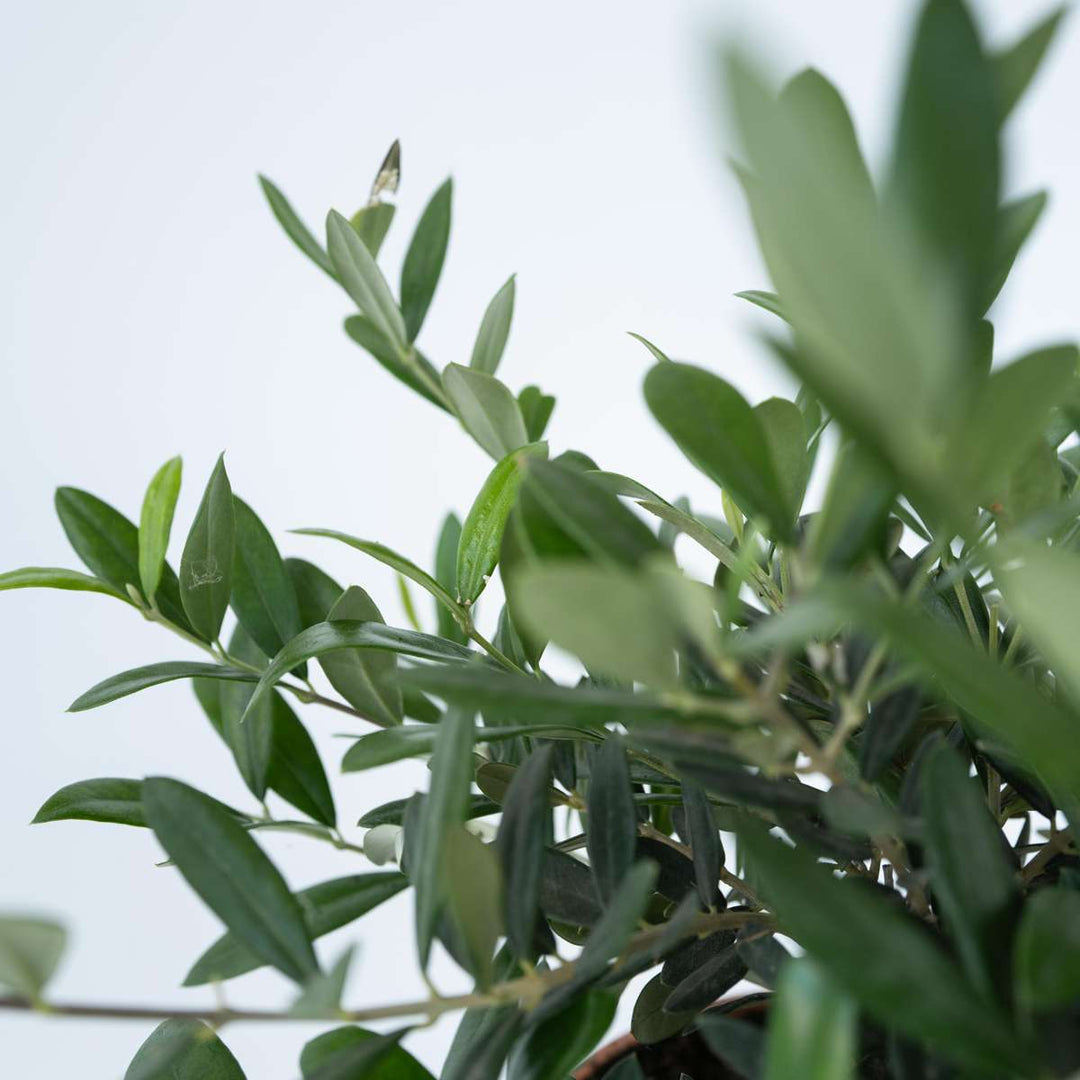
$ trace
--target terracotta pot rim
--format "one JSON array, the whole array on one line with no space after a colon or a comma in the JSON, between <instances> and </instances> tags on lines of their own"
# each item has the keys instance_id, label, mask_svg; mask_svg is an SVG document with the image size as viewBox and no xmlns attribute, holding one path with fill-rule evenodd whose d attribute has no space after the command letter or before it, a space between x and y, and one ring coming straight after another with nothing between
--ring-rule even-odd
<instances>
[{"instance_id":1,"label":"terracotta pot rim","mask_svg":"<svg viewBox=\"0 0 1080 1080\"><path fill-rule=\"evenodd\" d=\"M641 1044L631 1033L626 1033L599 1049L576 1069L572 1076L574 1080L601 1080L604 1070L621 1060L631 1051ZM764 1004L770 995L756 992L720 999L705 1011L723 1009L730 1015L738 1015L741 1010L738 1004L745 1002L747 1007Z\"/></svg>"}]
</instances>

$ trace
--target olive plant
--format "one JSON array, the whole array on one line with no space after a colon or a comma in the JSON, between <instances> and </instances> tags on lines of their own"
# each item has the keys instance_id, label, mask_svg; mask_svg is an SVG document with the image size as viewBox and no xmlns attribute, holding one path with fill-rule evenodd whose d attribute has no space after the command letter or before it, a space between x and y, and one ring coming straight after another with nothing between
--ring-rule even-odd
<instances>
[{"instance_id":1,"label":"olive plant","mask_svg":"<svg viewBox=\"0 0 1080 1080\"><path fill-rule=\"evenodd\" d=\"M174 570L165 559L182 472L178 457L153 475L137 524L91 493L65 486L55 496L60 523L88 571L30 567L0 576L0 588L47 587L103 593L181 639L192 655L114 674L76 698L71 711L88 711L171 680L188 679L252 795L239 809L175 777L74 781L44 802L36 822L84 819L152 829L173 871L221 920L225 933L196 959L183 984L220 983L268 964L297 985L287 1012L56 1002L45 991L65 943L61 926L34 917L0 920L0 1007L162 1020L128 1066L127 1080L245 1075L220 1035L235 1023L317 1019L329 1026L299 1053L304 1080L430 1076L406 1049L412 1028L460 1012L442 1080L558 1080L580 1066L607 1030L620 996L637 976L633 1049L607 1075L765 1078L1067 1077L1080 1068L1080 521L1080 373L1076 346L1052 343L998 365L988 313L1047 202L1044 192L1006 198L1002 132L1056 32L1059 11L1003 51L985 46L962 0L926 0L916 24L889 161L871 177L842 97L823 75L807 69L774 93L752 57L728 50L718 64L740 146L736 165L774 290L739 294L772 316L766 341L802 386L796 398L749 404L732 384L635 334L652 358L643 393L656 422L717 489L711 507L690 506L545 438L555 400L533 384L515 394L499 376L516 298L512 276L484 312L469 364L437 368L417 344L443 268L451 221L451 181L437 189L415 227L394 293L378 261L401 171L396 143L380 169L367 204L350 218L331 210L323 244L267 178L261 186L286 235L355 305L344 330L386 370L462 427L493 464L467 515L443 520L432 562L329 527L296 529L288 559L217 461ZM417 962L425 977L436 942L476 983L472 989L359 1010L341 1000L351 954L319 958L314 941L411 889ZM354 774L407 758L429 759L426 788L342 822L338 809ZM306 557L328 542L354 548L358 578L384 567L398 575L410 627L390 627L362 585L342 586ZM265 829L289 829L324 844L337 876L294 891L258 843ZM297 706L370 724L345 753L335 794ZM716 572L703 582L679 566L689 545L704 549ZM828 474L820 506L808 512L805 495L816 462ZM745 979L756 986L755 1007L715 1003ZM575 659L580 675L544 656L550 643ZM434 598L434 617L417 613L417 589ZM662 1047L674 1048L675 1072L657 1071Z\"/></svg>"}]
</instances>

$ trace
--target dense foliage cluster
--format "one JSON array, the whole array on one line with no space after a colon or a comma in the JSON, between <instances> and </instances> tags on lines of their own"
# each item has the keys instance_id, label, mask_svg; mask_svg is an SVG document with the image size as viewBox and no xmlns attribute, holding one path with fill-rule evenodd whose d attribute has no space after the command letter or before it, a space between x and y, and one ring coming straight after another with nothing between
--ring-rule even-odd
<instances>
[{"instance_id":1,"label":"dense foliage cluster","mask_svg":"<svg viewBox=\"0 0 1080 1080\"><path fill-rule=\"evenodd\" d=\"M344 328L385 369L461 425L495 464L464 520L445 518L430 573L408 554L325 527L297 531L347 546L397 572L413 626L390 628L362 586L344 588L306 558L284 558L254 510L233 494L223 460L214 468L174 573L165 558L182 472L177 458L153 476L137 525L94 495L62 487L55 504L68 539L91 573L30 567L0 576L0 588L39 586L105 593L207 655L125 671L87 690L70 708L85 711L171 680L186 679L234 759L256 808L234 808L176 778L77 781L46 800L37 822L77 818L151 828L173 866L227 928L193 965L184 985L201 986L272 964L299 987L292 1012L338 1024L302 1049L304 1080L429 1076L407 1051L409 1026L377 1035L358 1024L398 1016L415 1025L464 1008L443 1080L559 1080L590 1055L632 977L654 971L635 1000L633 1030L642 1048L608 1076L668 1075L648 1048L682 1046L685 1075L784 1078L1067 1077L1080 1067L1080 568L1080 374L1076 347L1056 344L995 366L989 310L1045 204L1044 192L1003 201L1002 130L1058 27L1056 14L1004 52L985 48L961 0L927 0L916 29L889 166L872 180L841 97L821 74L806 70L775 95L745 55L726 55L722 74L743 149L737 166L775 291L742 294L777 317L773 348L803 387L797 398L751 405L727 382L640 339L656 361L643 384L648 408L692 464L718 485L714 514L543 441L555 400L532 385L515 395L497 375L515 306L513 277L490 301L468 364L437 370L416 344L443 267L450 227L451 182L433 195L407 249L396 297L377 262L401 168L396 145L379 171L369 203L350 219L330 211L324 247L267 179L262 188L287 235L357 306ZM437 941L475 981L474 993L351 1012L340 1000L351 954L324 968L313 943L405 889L413 890L418 961L425 972ZM331 784L295 704L336 709L373 725L343 756L346 775L412 757L430 757L428 789L365 811L352 841L341 831ZM227 1008L164 1018L128 1067L127 1078L244 1076L216 1029L246 1016ZM0 919L0 981L12 990L4 1005L54 1007L42 993L62 950L63 930L45 919ZM294 893L257 842L264 829L289 829L392 868L337 877ZM821 508L804 513L806 487L829 426L840 434ZM708 1008L744 978L771 992L764 1007ZM676 561L676 538L715 560L715 578L695 581ZM549 642L580 661L581 680L555 680L543 665ZM426 633L411 601L418 587L434 597L438 619ZM506 604L478 615L497 572Z\"/></svg>"}]
</instances>

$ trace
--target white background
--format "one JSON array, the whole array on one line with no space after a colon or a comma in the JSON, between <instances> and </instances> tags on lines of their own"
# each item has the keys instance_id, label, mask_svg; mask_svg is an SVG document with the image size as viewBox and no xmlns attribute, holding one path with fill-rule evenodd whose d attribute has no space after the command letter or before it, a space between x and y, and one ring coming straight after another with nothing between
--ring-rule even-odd
<instances>
[{"instance_id":1,"label":"white background","mask_svg":"<svg viewBox=\"0 0 1080 1080\"><path fill-rule=\"evenodd\" d=\"M182 452L186 466L173 561L214 458L224 448L234 487L261 513L288 553L305 555L374 593L392 623L402 620L388 571L328 541L284 535L289 526L324 525L375 538L427 562L444 509L466 510L490 463L452 422L386 375L342 334L348 300L288 244L262 202L254 173L271 175L316 229L329 205L350 213L362 203L376 165L394 136L405 148L399 211L381 260L393 282L411 227L429 195L448 172L456 180L451 253L420 344L438 365L466 361L486 302L511 271L518 272L518 310L501 375L516 389L533 380L560 398L550 433L555 449L574 446L668 494L716 498L647 417L639 387L650 358L623 331L639 330L670 353L713 367L755 400L788 386L752 338L757 316L731 293L766 285L737 192L723 165L724 127L711 76L715 41L732 34L766 48L779 75L811 62L836 79L852 107L872 162L879 166L913 4L897 0L549 2L214 2L6 2L0 42L0 354L4 368L0 394L0 567L76 564L51 509L55 485L85 486L136 518L144 484L163 459ZM106 597L27 591L0 596L4 667L0 785L0 910L53 913L69 926L73 943L54 987L57 998L107 1002L205 1004L209 992L177 989L188 964L219 931L216 920L167 868L149 832L85 823L26 826L43 799L67 782L93 776L177 775L240 805L249 804L227 756L183 684L162 687L88 714L64 714L69 700L102 677L141 663L184 657L185 647ZM1075 108L1080 90L1080 36L1068 25L1038 85L1010 126L1012 190L1048 185L1055 197L996 314L1000 357L1077 332L1076 245L1080 232L1080 177ZM0 1075L32 1078L117 1078L151 1025L0 1016ZM319 946L327 958L355 938L362 949L349 1003L395 1002L420 994L406 895ZM294 1079L299 1045L319 1029L239 1027L225 1033L252 1080ZM268 844L295 887L367 868L362 858L279 836ZM404 766L335 781L342 822L423 782L422 768ZM992 40L1005 41L1047 5L999 1L977 4ZM260 972L228 985L236 1005L284 1004L292 991L278 975ZM305 711L332 770L344 749L338 717ZM454 1027L449 1020L409 1040L419 1057L436 1066ZM463 980L440 968L447 989Z\"/></svg>"}]
</instances>

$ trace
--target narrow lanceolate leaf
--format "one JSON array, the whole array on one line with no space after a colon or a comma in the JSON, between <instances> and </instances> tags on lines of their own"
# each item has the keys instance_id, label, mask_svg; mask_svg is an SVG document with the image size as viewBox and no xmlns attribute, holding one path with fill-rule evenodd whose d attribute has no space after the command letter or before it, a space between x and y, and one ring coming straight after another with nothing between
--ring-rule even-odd
<instances>
[{"instance_id":1,"label":"narrow lanceolate leaf","mask_svg":"<svg viewBox=\"0 0 1080 1080\"><path fill-rule=\"evenodd\" d=\"M1008 118L1035 76L1068 8L1063 4L1034 26L1011 46L993 57L993 66L998 100L999 116L1002 123Z\"/></svg>"},{"instance_id":2,"label":"narrow lanceolate leaf","mask_svg":"<svg viewBox=\"0 0 1080 1080\"><path fill-rule=\"evenodd\" d=\"M263 673L248 708L249 713L268 690L301 662L342 650L359 649L381 650L421 659L449 662L463 662L474 658L475 652L434 636L386 626L379 622L342 620L316 624L303 631L277 654Z\"/></svg>"},{"instance_id":3,"label":"narrow lanceolate leaf","mask_svg":"<svg viewBox=\"0 0 1080 1080\"><path fill-rule=\"evenodd\" d=\"M217 639L230 597L235 538L233 498L222 455L218 460L212 473L187 539L181 560L180 589L185 612L198 633L212 642Z\"/></svg>"},{"instance_id":4,"label":"narrow lanceolate leaf","mask_svg":"<svg viewBox=\"0 0 1080 1080\"><path fill-rule=\"evenodd\" d=\"M124 1080L224 1080L245 1080L244 1073L233 1054L210 1026L201 1020L173 1018L165 1021L157 1027L140 1047L124 1075Z\"/></svg>"},{"instance_id":5,"label":"narrow lanceolate leaf","mask_svg":"<svg viewBox=\"0 0 1080 1080\"><path fill-rule=\"evenodd\" d=\"M993 253L993 268L983 299L984 311L989 309L1005 284L1019 253L1041 216L1047 202L1047 195L1044 190L1015 200L1002 205L998 210Z\"/></svg>"},{"instance_id":6,"label":"narrow lanceolate leaf","mask_svg":"<svg viewBox=\"0 0 1080 1080\"><path fill-rule=\"evenodd\" d=\"M323 882L297 893L296 899L302 912L310 938L314 940L353 922L402 891L409 884L404 875L396 871L352 875ZM229 979L264 966L266 962L229 931L213 943L196 962L186 976L183 985L192 986Z\"/></svg>"},{"instance_id":7,"label":"narrow lanceolate leaf","mask_svg":"<svg viewBox=\"0 0 1080 1080\"><path fill-rule=\"evenodd\" d=\"M515 296L515 279L512 275L495 295L486 309L472 353L469 366L473 369L493 375L497 369L505 348L511 326Z\"/></svg>"},{"instance_id":8,"label":"narrow lanceolate leaf","mask_svg":"<svg viewBox=\"0 0 1080 1080\"><path fill-rule=\"evenodd\" d=\"M857 1037L857 1009L854 1001L812 960L801 959L786 966L775 1001L771 1009L766 1051L764 1080L788 1080L795 1076L809 1080L849 1080L856 1075Z\"/></svg>"},{"instance_id":9,"label":"narrow lanceolate leaf","mask_svg":"<svg viewBox=\"0 0 1080 1080\"><path fill-rule=\"evenodd\" d=\"M497 464L487 478L471 508L462 528L456 559L456 600L470 607L483 590L498 561L504 529L522 480L521 460L526 456L547 456L547 443L535 443L512 452Z\"/></svg>"},{"instance_id":10,"label":"narrow lanceolate leaf","mask_svg":"<svg viewBox=\"0 0 1080 1080\"><path fill-rule=\"evenodd\" d=\"M443 521L437 541L434 566L435 579L445 594L454 599L458 595L457 578L457 554L460 544L462 525L455 513L449 513ZM466 640L463 630L446 604L436 597L436 613L439 636L463 645Z\"/></svg>"},{"instance_id":11,"label":"narrow lanceolate leaf","mask_svg":"<svg viewBox=\"0 0 1080 1080\"><path fill-rule=\"evenodd\" d=\"M962 0L933 0L922 9L909 66L895 144L891 178L887 186L887 201L893 209L905 214L940 261L969 318L976 319L984 311L983 302L992 273L993 248L999 199L999 94L991 63L982 49L974 23Z\"/></svg>"},{"instance_id":12,"label":"narrow lanceolate leaf","mask_svg":"<svg viewBox=\"0 0 1080 1080\"><path fill-rule=\"evenodd\" d=\"M481 989L486 989L492 981L495 946L503 931L503 881L498 858L493 849L460 825L448 831L443 840L447 912L461 944L468 967Z\"/></svg>"},{"instance_id":13,"label":"narrow lanceolate leaf","mask_svg":"<svg viewBox=\"0 0 1080 1080\"><path fill-rule=\"evenodd\" d=\"M689 835L688 840L692 850L697 891L703 906L706 910L720 907L719 873L723 862L724 854L717 823L710 803L703 788L693 781L684 781L682 789L683 803Z\"/></svg>"},{"instance_id":14,"label":"narrow lanceolate leaf","mask_svg":"<svg viewBox=\"0 0 1080 1080\"><path fill-rule=\"evenodd\" d=\"M1066 1008L1080 997L1080 891L1059 885L1034 892L1027 901L1015 945L1015 977L1017 996L1022 1007L1030 1011L1047 1011Z\"/></svg>"},{"instance_id":15,"label":"narrow lanceolate leaf","mask_svg":"<svg viewBox=\"0 0 1080 1080\"><path fill-rule=\"evenodd\" d=\"M871 1016L969 1066L993 1072L1011 1068L1023 1075L1029 1059L1006 1019L970 987L959 968L916 920L886 900L852 881L840 881L808 855L750 829L739 836L762 891L785 932L794 938ZM866 964L867 954L875 956L874 964Z\"/></svg>"},{"instance_id":16,"label":"narrow lanceolate leaf","mask_svg":"<svg viewBox=\"0 0 1080 1080\"><path fill-rule=\"evenodd\" d=\"M549 1017L530 1031L525 1039L516 1046L510 1060L508 1080L562 1080L591 1053L611 1024L618 999L616 994L604 991L591 991L576 998L561 1011Z\"/></svg>"},{"instance_id":17,"label":"narrow lanceolate leaf","mask_svg":"<svg viewBox=\"0 0 1080 1080\"><path fill-rule=\"evenodd\" d=\"M264 654L272 656L288 641L297 635L302 628L294 586L271 534L252 509L239 498L234 497L235 549L232 577L231 604L241 625Z\"/></svg>"},{"instance_id":18,"label":"narrow lanceolate leaf","mask_svg":"<svg viewBox=\"0 0 1080 1080\"><path fill-rule=\"evenodd\" d=\"M554 748L548 745L535 750L515 773L503 804L497 839L497 849L501 860L505 885L505 916L508 941L515 956L529 958L533 953L539 910L540 885L543 860Z\"/></svg>"},{"instance_id":19,"label":"narrow lanceolate leaf","mask_svg":"<svg viewBox=\"0 0 1080 1080\"><path fill-rule=\"evenodd\" d=\"M529 442L519 405L510 390L494 376L485 372L450 363L444 371L442 378L443 388L464 428L491 457L497 461Z\"/></svg>"},{"instance_id":20,"label":"narrow lanceolate leaf","mask_svg":"<svg viewBox=\"0 0 1080 1080\"><path fill-rule=\"evenodd\" d=\"M325 621L330 610L345 590L332 578L317 566L305 560L296 558L288 558L284 561L296 594L301 623L305 629L315 623Z\"/></svg>"},{"instance_id":21,"label":"narrow lanceolate leaf","mask_svg":"<svg viewBox=\"0 0 1080 1080\"><path fill-rule=\"evenodd\" d=\"M396 214L396 207L390 203L375 201L360 208L349 220L352 227L373 259L377 259L381 247Z\"/></svg>"},{"instance_id":22,"label":"narrow lanceolate leaf","mask_svg":"<svg viewBox=\"0 0 1080 1080\"><path fill-rule=\"evenodd\" d=\"M446 588L414 563L390 549L376 542L363 540L334 530L314 528L293 530L298 534L320 536L338 540L373 557L422 587L454 614L463 615L463 611L454 598Z\"/></svg>"},{"instance_id":23,"label":"narrow lanceolate leaf","mask_svg":"<svg viewBox=\"0 0 1080 1080\"><path fill-rule=\"evenodd\" d=\"M161 466L152 479L145 494L140 517L138 536L138 555L140 578L143 596L147 603L153 602L162 575L174 512L181 484L182 464L180 457L174 457Z\"/></svg>"},{"instance_id":24,"label":"narrow lanceolate leaf","mask_svg":"<svg viewBox=\"0 0 1080 1080\"><path fill-rule=\"evenodd\" d=\"M151 778L144 782L143 800L146 817L165 850L189 884L238 939L264 961L271 964L299 983L319 970L301 908L278 871L243 827L211 798L181 782L164 778Z\"/></svg>"},{"instance_id":25,"label":"narrow lanceolate leaf","mask_svg":"<svg viewBox=\"0 0 1080 1080\"><path fill-rule=\"evenodd\" d=\"M417 1080L415 1074L405 1071L399 1061L395 1069L391 1056L400 1049L399 1044L409 1029L405 1028L386 1034L363 1031L363 1038L344 1039L340 1037L331 1042L331 1037L338 1035L338 1031L330 1032L308 1043L301 1056L301 1068L303 1080L376 1080L384 1076L388 1079L399 1076L406 1080ZM405 1056L410 1061L414 1061L409 1054ZM424 1078L426 1070L418 1075ZM361 1029L338 1029L352 1031Z\"/></svg>"},{"instance_id":26,"label":"narrow lanceolate leaf","mask_svg":"<svg viewBox=\"0 0 1080 1080\"><path fill-rule=\"evenodd\" d=\"M1010 950L1020 899L1015 865L1011 865L1007 845L976 781L969 778L966 767L957 754L943 744L932 749L920 771L923 843L934 898L945 932L954 942L970 981L990 1000L999 999L1008 983Z\"/></svg>"},{"instance_id":27,"label":"narrow lanceolate leaf","mask_svg":"<svg viewBox=\"0 0 1080 1080\"><path fill-rule=\"evenodd\" d=\"M797 516L802 504L810 469L810 460L807 450L808 430L802 413L793 402L774 397L758 404L753 410L761 426L780 487L791 513Z\"/></svg>"},{"instance_id":28,"label":"narrow lanceolate leaf","mask_svg":"<svg viewBox=\"0 0 1080 1080\"><path fill-rule=\"evenodd\" d=\"M402 315L383 276L370 252L348 221L335 211L331 211L327 219L327 233L329 257L343 286L363 314L390 343L403 355L409 351Z\"/></svg>"},{"instance_id":29,"label":"narrow lanceolate leaf","mask_svg":"<svg viewBox=\"0 0 1080 1080\"><path fill-rule=\"evenodd\" d=\"M421 328L431 302L441 274L447 248L451 224L452 180L448 178L437 190L427 205L415 230L403 263L401 275L401 310L408 342L414 341Z\"/></svg>"},{"instance_id":30,"label":"narrow lanceolate leaf","mask_svg":"<svg viewBox=\"0 0 1080 1080\"><path fill-rule=\"evenodd\" d=\"M415 862L410 872L413 877L416 896L415 918L418 949L421 966L426 969L437 922L445 901L445 838L454 826L464 824L470 788L474 732L474 717L471 711L451 708L440 723L431 764L431 780L420 819Z\"/></svg>"},{"instance_id":31,"label":"narrow lanceolate leaf","mask_svg":"<svg viewBox=\"0 0 1080 1080\"><path fill-rule=\"evenodd\" d=\"M147 823L142 809L141 794L142 782L138 780L115 778L98 778L77 782L63 787L47 799L33 819L33 824L63 820L83 820L114 823L145 827Z\"/></svg>"},{"instance_id":32,"label":"narrow lanceolate leaf","mask_svg":"<svg viewBox=\"0 0 1080 1080\"><path fill-rule=\"evenodd\" d=\"M449 411L446 401L441 389L439 374L427 359L414 346L404 359L394 346L370 319L362 315L351 315L344 320L344 328L349 337L368 352L375 360L396 378L444 411Z\"/></svg>"},{"instance_id":33,"label":"narrow lanceolate leaf","mask_svg":"<svg viewBox=\"0 0 1080 1080\"><path fill-rule=\"evenodd\" d=\"M336 826L336 812L333 797L320 756L307 730L279 692L270 697L271 721L271 751L266 777L267 785L303 813L332 828Z\"/></svg>"},{"instance_id":34,"label":"narrow lanceolate leaf","mask_svg":"<svg viewBox=\"0 0 1080 1080\"><path fill-rule=\"evenodd\" d=\"M62 956L66 941L66 932L59 924L45 919L0 916L0 985L31 1001L37 1001L41 992L52 976Z\"/></svg>"},{"instance_id":35,"label":"narrow lanceolate leaf","mask_svg":"<svg viewBox=\"0 0 1080 1080\"><path fill-rule=\"evenodd\" d=\"M608 904L634 860L638 816L633 801L629 770L624 747L618 736L610 736L595 758L587 796L588 819L587 846L590 864L602 902Z\"/></svg>"},{"instance_id":36,"label":"narrow lanceolate leaf","mask_svg":"<svg viewBox=\"0 0 1080 1080\"><path fill-rule=\"evenodd\" d=\"M739 298L744 300L778 317L787 321L787 315L780 298L777 294L763 290L746 290L734 294Z\"/></svg>"},{"instance_id":37,"label":"narrow lanceolate leaf","mask_svg":"<svg viewBox=\"0 0 1080 1080\"><path fill-rule=\"evenodd\" d=\"M325 654L320 661L330 683L349 704L384 727L400 724L403 718L402 695L395 677L397 663L395 653L385 650L365 649L333 651ZM363 622L386 625L377 606L363 588L354 585L348 589L334 605L326 618L329 623L342 621Z\"/></svg>"},{"instance_id":38,"label":"narrow lanceolate leaf","mask_svg":"<svg viewBox=\"0 0 1080 1080\"><path fill-rule=\"evenodd\" d=\"M521 495L522 523L531 556L564 558L580 552L597 561L636 567L644 560L667 551L652 532L604 483L564 462L529 457L523 463L527 477Z\"/></svg>"},{"instance_id":39,"label":"narrow lanceolate leaf","mask_svg":"<svg viewBox=\"0 0 1080 1080\"><path fill-rule=\"evenodd\" d=\"M520 391L517 398L522 414L528 438L531 442L540 441L546 429L555 405L555 397L543 393L536 385L528 385Z\"/></svg>"},{"instance_id":40,"label":"narrow lanceolate leaf","mask_svg":"<svg viewBox=\"0 0 1080 1080\"><path fill-rule=\"evenodd\" d=\"M323 1021L332 1015L340 1013L345 985L357 946L349 945L327 971L317 973L308 979L288 1010L290 1016Z\"/></svg>"},{"instance_id":41,"label":"narrow lanceolate leaf","mask_svg":"<svg viewBox=\"0 0 1080 1080\"><path fill-rule=\"evenodd\" d=\"M363 814L357 822L358 827L370 829L383 824L402 825L408 799L397 799L383 804ZM500 805L482 794L472 794L466 814L467 819L490 816L498 813L503 809Z\"/></svg>"},{"instance_id":42,"label":"narrow lanceolate leaf","mask_svg":"<svg viewBox=\"0 0 1080 1080\"><path fill-rule=\"evenodd\" d=\"M645 859L636 863L623 875L617 888L610 897L605 912L592 928L575 968L575 980L588 983L604 971L609 961L620 955L642 919L651 896L657 885L658 867L652 860Z\"/></svg>"},{"instance_id":43,"label":"narrow lanceolate leaf","mask_svg":"<svg viewBox=\"0 0 1080 1080\"><path fill-rule=\"evenodd\" d=\"M50 588L64 590L94 592L114 597L130 603L130 597L104 581L77 571L62 568L44 567L25 567L0 574L0 591L27 588Z\"/></svg>"},{"instance_id":44,"label":"narrow lanceolate leaf","mask_svg":"<svg viewBox=\"0 0 1080 1080\"><path fill-rule=\"evenodd\" d=\"M308 258L333 279L338 280L334 268L322 247L298 216L282 192L265 176L259 175L259 182L275 217L291 240Z\"/></svg>"},{"instance_id":45,"label":"narrow lanceolate leaf","mask_svg":"<svg viewBox=\"0 0 1080 1080\"><path fill-rule=\"evenodd\" d=\"M126 597L129 585L137 586L139 582L138 529L134 524L108 504L87 492L72 487L60 487L55 493L55 507L65 533L79 557L95 576ZM165 617L185 629L192 629L181 605L180 588L175 574L167 564L163 569L157 597L158 606Z\"/></svg>"},{"instance_id":46,"label":"narrow lanceolate leaf","mask_svg":"<svg viewBox=\"0 0 1080 1080\"><path fill-rule=\"evenodd\" d=\"M154 664L130 670L106 679L81 695L69 706L69 711L77 712L95 708L150 687L184 678L205 678L244 682L258 682L258 676L251 672L218 664L186 661L174 661Z\"/></svg>"},{"instance_id":47,"label":"narrow lanceolate leaf","mask_svg":"<svg viewBox=\"0 0 1080 1080\"><path fill-rule=\"evenodd\" d=\"M650 341L636 332L628 331L628 335L641 343L658 362L666 362L670 357Z\"/></svg>"},{"instance_id":48,"label":"narrow lanceolate leaf","mask_svg":"<svg viewBox=\"0 0 1080 1080\"><path fill-rule=\"evenodd\" d=\"M645 397L651 411L691 462L733 497L744 511L767 522L770 532L783 539L790 536L796 510L782 488L767 438L757 414L731 385L706 370L682 363L670 363L653 366L645 380Z\"/></svg>"}]
</instances>

